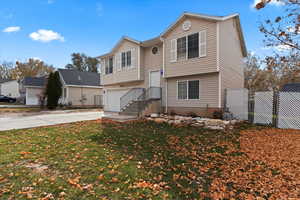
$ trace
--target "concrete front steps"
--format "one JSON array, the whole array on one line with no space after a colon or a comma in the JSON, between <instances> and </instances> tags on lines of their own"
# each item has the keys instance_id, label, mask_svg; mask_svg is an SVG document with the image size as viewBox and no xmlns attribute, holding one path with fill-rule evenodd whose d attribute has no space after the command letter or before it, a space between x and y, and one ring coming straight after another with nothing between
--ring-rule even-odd
<instances>
[{"instance_id":1,"label":"concrete front steps","mask_svg":"<svg viewBox=\"0 0 300 200\"><path fill-rule=\"evenodd\" d=\"M120 115L124 115L137 116L139 117L151 114L152 113L160 113L161 111L161 102L160 100L152 99L154 100L140 101L135 101L128 105L124 110L120 112Z\"/></svg>"}]
</instances>

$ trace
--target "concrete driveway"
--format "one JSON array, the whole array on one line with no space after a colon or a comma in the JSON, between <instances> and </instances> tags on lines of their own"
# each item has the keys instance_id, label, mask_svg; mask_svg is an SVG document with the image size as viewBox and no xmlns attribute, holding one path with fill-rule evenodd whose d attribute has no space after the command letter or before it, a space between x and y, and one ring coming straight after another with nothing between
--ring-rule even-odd
<instances>
[{"instance_id":1,"label":"concrete driveway","mask_svg":"<svg viewBox=\"0 0 300 200\"><path fill-rule=\"evenodd\" d=\"M75 122L79 121L94 120L99 119L103 117L104 113L101 111L88 111L86 112L62 113L56 113L44 114L40 114L29 116L15 115L0 117L0 131L29 128L44 126L54 125Z\"/></svg>"}]
</instances>

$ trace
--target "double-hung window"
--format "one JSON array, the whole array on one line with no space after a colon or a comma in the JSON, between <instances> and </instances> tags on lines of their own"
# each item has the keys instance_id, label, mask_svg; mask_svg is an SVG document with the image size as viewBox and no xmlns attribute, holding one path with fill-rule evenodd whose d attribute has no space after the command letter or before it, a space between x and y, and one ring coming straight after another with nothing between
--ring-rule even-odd
<instances>
[{"instance_id":1,"label":"double-hung window","mask_svg":"<svg viewBox=\"0 0 300 200\"><path fill-rule=\"evenodd\" d=\"M178 38L177 41L177 60L187 59L186 58L186 45L187 47L186 40L188 38L184 37L181 37L183 38Z\"/></svg>"},{"instance_id":2,"label":"double-hung window","mask_svg":"<svg viewBox=\"0 0 300 200\"><path fill-rule=\"evenodd\" d=\"M193 58L199 57L199 33L194 33L196 34L189 35L188 38L188 59Z\"/></svg>"},{"instance_id":3,"label":"double-hung window","mask_svg":"<svg viewBox=\"0 0 300 200\"><path fill-rule=\"evenodd\" d=\"M180 38L174 39L171 42L171 61L174 62L177 60L180 60L191 59L206 56L206 30L198 32Z\"/></svg>"},{"instance_id":4,"label":"double-hung window","mask_svg":"<svg viewBox=\"0 0 300 200\"><path fill-rule=\"evenodd\" d=\"M115 58L111 57L110 56L109 60L108 64L109 62L108 72L109 74L113 73L113 71L114 59Z\"/></svg>"},{"instance_id":5,"label":"double-hung window","mask_svg":"<svg viewBox=\"0 0 300 200\"><path fill-rule=\"evenodd\" d=\"M121 63L122 69L126 67L131 67L132 64L131 51L125 51L127 52L122 52L121 55Z\"/></svg>"},{"instance_id":6,"label":"double-hung window","mask_svg":"<svg viewBox=\"0 0 300 200\"><path fill-rule=\"evenodd\" d=\"M109 59L105 59L105 74L109 74L113 73L113 67L114 63L113 62L114 58L112 57L107 58Z\"/></svg>"},{"instance_id":7,"label":"double-hung window","mask_svg":"<svg viewBox=\"0 0 300 200\"><path fill-rule=\"evenodd\" d=\"M188 81L178 81L177 86L177 98L180 100L190 100L188 99L194 100L192 99L196 100L199 99L200 95L200 84L199 80L192 80Z\"/></svg>"}]
</instances>

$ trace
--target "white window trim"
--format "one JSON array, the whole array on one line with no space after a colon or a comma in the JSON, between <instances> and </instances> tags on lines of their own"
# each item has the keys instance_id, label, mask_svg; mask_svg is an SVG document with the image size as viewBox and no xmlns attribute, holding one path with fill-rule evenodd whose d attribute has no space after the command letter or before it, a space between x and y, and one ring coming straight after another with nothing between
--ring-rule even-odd
<instances>
[{"instance_id":1,"label":"white window trim","mask_svg":"<svg viewBox=\"0 0 300 200\"><path fill-rule=\"evenodd\" d=\"M179 59L178 61L177 48L177 39L185 37L186 39L186 57L185 61L205 57L207 56L207 31L205 30L201 30L203 31L195 32L187 34L184 35L175 39L172 39L171 42L172 44L172 40L175 40L176 42L176 59L169 61L172 62L184 61L184 59ZM190 58L188 58L188 36L191 35L195 34L198 33L199 41L198 40L199 44L199 53L198 57ZM201 43L201 33L205 33L205 42ZM203 54L201 54L201 45L205 45L205 53ZM172 53L172 46L171 48L171 55Z\"/></svg>"},{"instance_id":2,"label":"white window trim","mask_svg":"<svg viewBox=\"0 0 300 200\"><path fill-rule=\"evenodd\" d=\"M177 84L176 89L177 89L176 94L176 99L180 101L181 100L185 101L190 100L196 100L196 101L201 99L200 94L201 94L201 90L200 85L201 85L200 83L200 79L191 79L189 80L177 80ZM189 81L199 81L199 98L197 99L189 99ZM181 82L187 82L187 98L185 99L179 99L178 96L178 83L179 83Z\"/></svg>"}]
</instances>

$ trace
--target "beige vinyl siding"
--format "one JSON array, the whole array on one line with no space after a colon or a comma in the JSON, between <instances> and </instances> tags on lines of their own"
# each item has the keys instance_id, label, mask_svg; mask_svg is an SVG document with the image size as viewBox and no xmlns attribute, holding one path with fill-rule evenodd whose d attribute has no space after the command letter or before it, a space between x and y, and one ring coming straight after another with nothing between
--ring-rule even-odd
<instances>
[{"instance_id":1,"label":"beige vinyl siding","mask_svg":"<svg viewBox=\"0 0 300 200\"><path fill-rule=\"evenodd\" d=\"M213 72L217 72L217 64L216 59L217 55L216 32L216 22L205 20L190 17L183 20L172 30L165 36L165 76L168 77L182 76L189 75L205 73ZM173 62L171 62L171 40L175 39L191 34L199 32L206 30L207 38L206 42L207 50L206 56L204 57L190 59ZM182 31L182 25L185 20L190 20L192 25L189 31Z\"/></svg>"},{"instance_id":2,"label":"beige vinyl siding","mask_svg":"<svg viewBox=\"0 0 300 200\"><path fill-rule=\"evenodd\" d=\"M101 76L102 84L104 85L108 85L118 83L133 81L139 80L140 75L139 77L140 70L138 68L141 66L138 66L138 52L140 47L136 44L127 40L123 40L119 47L115 50L113 55L115 56L120 54L120 53L135 49L131 54L131 58L134 59L132 62L133 67L129 68L125 67L119 71L116 64L116 59L114 59L114 64L113 73L111 74L105 74L105 66L103 66L102 71L103 72Z\"/></svg>"},{"instance_id":3,"label":"beige vinyl siding","mask_svg":"<svg viewBox=\"0 0 300 200\"><path fill-rule=\"evenodd\" d=\"M95 95L102 95L102 89L96 88L92 88L74 87L67 87L67 96L68 102L72 102L72 105L75 106L83 106L81 105L87 106L91 106L95 105L94 99ZM82 95L86 95L85 96L87 100L81 103Z\"/></svg>"},{"instance_id":4,"label":"beige vinyl siding","mask_svg":"<svg viewBox=\"0 0 300 200\"><path fill-rule=\"evenodd\" d=\"M144 50L143 49L144 56L143 54L144 81L144 86L145 88L149 88L149 84L150 80L149 81L151 71L161 71L163 68L163 45L161 44L157 45L155 45L151 47L143 48ZM162 89L162 103L164 106L165 102L165 80L161 74L160 84ZM158 53L154 55L152 52L152 48L155 46L158 47Z\"/></svg>"},{"instance_id":5,"label":"beige vinyl siding","mask_svg":"<svg viewBox=\"0 0 300 200\"><path fill-rule=\"evenodd\" d=\"M244 68L245 64L243 60L244 59L242 53L240 42L238 35L238 33L234 19L230 19L220 23L219 27L220 33L220 42L219 46L220 50L220 59L219 57L221 76L221 91L222 97L220 101L222 107L224 103L224 89L231 89L244 88Z\"/></svg>"},{"instance_id":6,"label":"beige vinyl siding","mask_svg":"<svg viewBox=\"0 0 300 200\"><path fill-rule=\"evenodd\" d=\"M154 55L152 52L152 47L144 48L143 67L144 65L144 76L145 86L148 87L149 87L149 73L152 71L161 71L162 67L163 58L162 53L163 55L162 49L162 45L158 45L158 53ZM161 77L161 83L163 80L161 75Z\"/></svg>"},{"instance_id":7,"label":"beige vinyl siding","mask_svg":"<svg viewBox=\"0 0 300 200\"><path fill-rule=\"evenodd\" d=\"M174 78L170 78L167 80L168 84L168 107L191 107L204 108L208 106L209 107L214 108L218 107L218 83L219 79L218 77L218 73L214 73L210 74L200 75L189 76ZM177 82L183 80L199 80L200 82L200 91L199 100L178 100L177 97Z\"/></svg>"}]
</instances>

